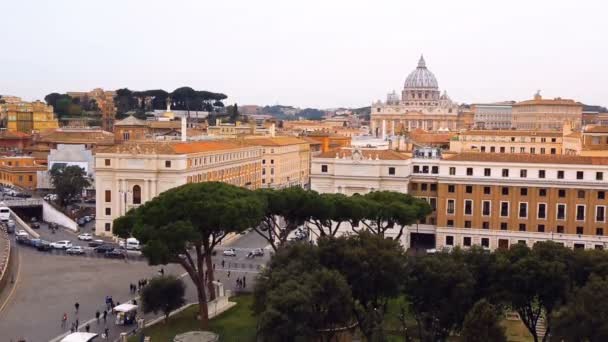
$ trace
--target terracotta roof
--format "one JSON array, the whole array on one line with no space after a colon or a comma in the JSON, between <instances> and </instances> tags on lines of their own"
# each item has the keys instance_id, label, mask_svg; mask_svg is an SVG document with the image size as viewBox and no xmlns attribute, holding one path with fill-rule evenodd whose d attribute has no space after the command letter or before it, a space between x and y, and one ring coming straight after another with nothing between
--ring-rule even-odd
<instances>
[{"instance_id":1,"label":"terracotta roof","mask_svg":"<svg viewBox=\"0 0 608 342\"><path fill-rule=\"evenodd\" d=\"M150 128L157 129L168 129L166 128L173 129L181 129L181 122L179 121L146 121L146 122Z\"/></svg>"},{"instance_id":2,"label":"terracotta roof","mask_svg":"<svg viewBox=\"0 0 608 342\"><path fill-rule=\"evenodd\" d=\"M542 99L536 99L528 100L520 102L513 104L514 107L518 106L531 105L560 105L577 106L582 107L582 105L570 99L563 99L559 98L553 99L544 99L540 98Z\"/></svg>"},{"instance_id":3,"label":"terracotta roof","mask_svg":"<svg viewBox=\"0 0 608 342\"><path fill-rule=\"evenodd\" d=\"M471 130L460 133L461 137L463 135L470 136L468 135L491 136L536 136L559 137L563 136L561 132L553 131L548 131L526 130Z\"/></svg>"},{"instance_id":4,"label":"terracotta roof","mask_svg":"<svg viewBox=\"0 0 608 342\"><path fill-rule=\"evenodd\" d=\"M138 119L131 115L126 118L121 120L114 123L114 126L147 126L147 125L146 121Z\"/></svg>"},{"instance_id":5,"label":"terracotta roof","mask_svg":"<svg viewBox=\"0 0 608 342\"><path fill-rule=\"evenodd\" d=\"M0 132L0 139L30 139L32 135L18 131L15 131L3 130L1 131Z\"/></svg>"},{"instance_id":6,"label":"terracotta roof","mask_svg":"<svg viewBox=\"0 0 608 342\"><path fill-rule=\"evenodd\" d=\"M452 137L456 135L455 133L433 133L422 130L415 129L410 133L409 137L416 142L421 143L448 143Z\"/></svg>"},{"instance_id":7,"label":"terracotta roof","mask_svg":"<svg viewBox=\"0 0 608 342\"><path fill-rule=\"evenodd\" d=\"M312 145L320 145L322 144L321 141L304 136L298 138L301 139L307 142Z\"/></svg>"},{"instance_id":8,"label":"terracotta roof","mask_svg":"<svg viewBox=\"0 0 608 342\"><path fill-rule=\"evenodd\" d=\"M560 155L523 154L484 153L468 153L461 153L450 156L444 155L444 159L450 161L492 162L518 163L547 164L570 164L593 165L608 165L608 157L594 157L582 156Z\"/></svg>"},{"instance_id":9,"label":"terracotta roof","mask_svg":"<svg viewBox=\"0 0 608 342\"><path fill-rule=\"evenodd\" d=\"M98 130L82 129L58 129L42 134L37 140L41 142L52 143L71 143L94 144L110 145L114 143L114 134L109 132L97 129Z\"/></svg>"},{"instance_id":10,"label":"terracotta roof","mask_svg":"<svg viewBox=\"0 0 608 342\"><path fill-rule=\"evenodd\" d=\"M246 137L243 141L244 143L252 145L269 146L283 146L299 144L310 144L306 141L295 137L281 136L283 137L256 137L250 138Z\"/></svg>"},{"instance_id":11,"label":"terracotta roof","mask_svg":"<svg viewBox=\"0 0 608 342\"><path fill-rule=\"evenodd\" d=\"M594 125L589 125L584 128L584 133L608 133L608 126Z\"/></svg>"},{"instance_id":12,"label":"terracotta roof","mask_svg":"<svg viewBox=\"0 0 608 342\"><path fill-rule=\"evenodd\" d=\"M108 153L131 154L156 154L177 155L215 151L237 149L251 147L235 141L217 140L219 141L189 142L152 142L128 143L106 147L103 147L96 149L96 153Z\"/></svg>"},{"instance_id":13,"label":"terracotta roof","mask_svg":"<svg viewBox=\"0 0 608 342\"><path fill-rule=\"evenodd\" d=\"M393 160L407 160L411 158L409 155L401 153L391 150L359 150L364 158L364 159L368 159ZM341 149L332 150L324 152L314 158L336 158L336 154L340 158L351 157L354 149L341 148Z\"/></svg>"}]
</instances>

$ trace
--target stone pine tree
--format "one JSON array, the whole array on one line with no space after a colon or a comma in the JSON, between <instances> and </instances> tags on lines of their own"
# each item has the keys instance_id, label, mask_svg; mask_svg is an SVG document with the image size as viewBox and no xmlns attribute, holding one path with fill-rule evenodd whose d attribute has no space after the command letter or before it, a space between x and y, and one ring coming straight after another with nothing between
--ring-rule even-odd
<instances>
[{"instance_id":1,"label":"stone pine tree","mask_svg":"<svg viewBox=\"0 0 608 342\"><path fill-rule=\"evenodd\" d=\"M488 341L499 342L506 342L507 340L504 327L500 325L501 318L495 307L486 300L482 299L476 303L466 316L463 325L460 336L462 341L469 342L484 342Z\"/></svg>"},{"instance_id":2,"label":"stone pine tree","mask_svg":"<svg viewBox=\"0 0 608 342\"><path fill-rule=\"evenodd\" d=\"M165 322L168 321L169 315L171 312L179 308L185 304L185 285L183 281L173 276L168 276L154 277L143 289L141 295L141 300L144 313L154 312L155 313L162 312L165 317Z\"/></svg>"},{"instance_id":3,"label":"stone pine tree","mask_svg":"<svg viewBox=\"0 0 608 342\"><path fill-rule=\"evenodd\" d=\"M82 193L83 189L90 185L90 181L87 177L86 172L80 167L75 165L71 166L67 166L63 165L59 166L55 165L50 172L51 182L58 197L58 200L61 206L65 206L68 202L72 200Z\"/></svg>"},{"instance_id":4,"label":"stone pine tree","mask_svg":"<svg viewBox=\"0 0 608 342\"><path fill-rule=\"evenodd\" d=\"M263 201L250 190L219 182L204 182L184 185L164 192L155 198L122 217L115 220L113 230L116 235L123 237L134 236L146 246L141 250L151 265L178 263L185 269L196 287L202 328L208 329L208 312L207 301L214 298L212 253L214 249L230 233L243 231L260 223L264 210Z\"/></svg>"}]
</instances>

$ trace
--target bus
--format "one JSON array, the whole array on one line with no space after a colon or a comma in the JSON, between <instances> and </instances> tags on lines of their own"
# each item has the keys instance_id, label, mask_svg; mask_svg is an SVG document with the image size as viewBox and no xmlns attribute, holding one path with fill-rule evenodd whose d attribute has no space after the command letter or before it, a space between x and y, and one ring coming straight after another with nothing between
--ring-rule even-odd
<instances>
[{"instance_id":1,"label":"bus","mask_svg":"<svg viewBox=\"0 0 608 342\"><path fill-rule=\"evenodd\" d=\"M8 221L10 217L10 210L6 205L5 203L0 203L0 221L3 222L8 222Z\"/></svg>"}]
</instances>

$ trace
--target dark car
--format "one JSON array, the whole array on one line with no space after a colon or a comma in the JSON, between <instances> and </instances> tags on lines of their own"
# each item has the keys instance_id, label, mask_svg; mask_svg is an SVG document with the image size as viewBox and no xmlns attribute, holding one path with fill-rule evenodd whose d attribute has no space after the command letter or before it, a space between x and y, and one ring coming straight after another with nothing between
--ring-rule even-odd
<instances>
[{"instance_id":1,"label":"dark car","mask_svg":"<svg viewBox=\"0 0 608 342\"><path fill-rule=\"evenodd\" d=\"M23 235L17 235L16 238L16 242L20 244L25 244L27 245L31 239L27 236Z\"/></svg>"},{"instance_id":2,"label":"dark car","mask_svg":"<svg viewBox=\"0 0 608 342\"><path fill-rule=\"evenodd\" d=\"M50 242L43 240L39 240L35 247L36 247L37 250L42 251L48 251L52 250L52 247L50 246Z\"/></svg>"},{"instance_id":3,"label":"dark car","mask_svg":"<svg viewBox=\"0 0 608 342\"><path fill-rule=\"evenodd\" d=\"M89 248L90 247L98 247L106 243L102 240L93 240L88 243Z\"/></svg>"},{"instance_id":4,"label":"dark car","mask_svg":"<svg viewBox=\"0 0 608 342\"><path fill-rule=\"evenodd\" d=\"M35 229L39 229L40 227L40 223L38 222L34 222L30 224L31 228Z\"/></svg>"},{"instance_id":5,"label":"dark car","mask_svg":"<svg viewBox=\"0 0 608 342\"><path fill-rule=\"evenodd\" d=\"M84 226L87 223L85 218L83 217L82 217L77 220L77 224L80 226Z\"/></svg>"},{"instance_id":6,"label":"dark car","mask_svg":"<svg viewBox=\"0 0 608 342\"><path fill-rule=\"evenodd\" d=\"M113 251L117 247L116 245L108 244L103 244L96 247L94 248L95 252L100 253L105 253L111 251Z\"/></svg>"},{"instance_id":7,"label":"dark car","mask_svg":"<svg viewBox=\"0 0 608 342\"><path fill-rule=\"evenodd\" d=\"M33 197L29 194L25 193L17 193L16 192L15 197L22 198L28 198Z\"/></svg>"},{"instance_id":8,"label":"dark car","mask_svg":"<svg viewBox=\"0 0 608 342\"><path fill-rule=\"evenodd\" d=\"M104 256L107 258L123 259L126 258L126 253L122 250L117 249L113 249L113 250L105 252Z\"/></svg>"},{"instance_id":9,"label":"dark car","mask_svg":"<svg viewBox=\"0 0 608 342\"><path fill-rule=\"evenodd\" d=\"M59 227L57 223L51 222L48 223L48 228L52 230L54 229L58 229L58 227Z\"/></svg>"}]
</instances>

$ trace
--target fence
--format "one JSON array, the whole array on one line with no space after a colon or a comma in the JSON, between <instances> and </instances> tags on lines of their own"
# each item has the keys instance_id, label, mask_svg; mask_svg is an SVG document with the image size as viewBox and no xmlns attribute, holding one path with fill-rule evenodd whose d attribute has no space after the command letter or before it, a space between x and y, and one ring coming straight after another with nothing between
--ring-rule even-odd
<instances>
[{"instance_id":1,"label":"fence","mask_svg":"<svg viewBox=\"0 0 608 342\"><path fill-rule=\"evenodd\" d=\"M12 251L11 244L9 237L5 229L1 229L0 232L0 291L2 291L8 282L10 278L11 266L11 255Z\"/></svg>"}]
</instances>

